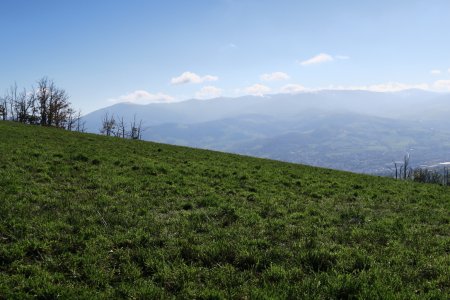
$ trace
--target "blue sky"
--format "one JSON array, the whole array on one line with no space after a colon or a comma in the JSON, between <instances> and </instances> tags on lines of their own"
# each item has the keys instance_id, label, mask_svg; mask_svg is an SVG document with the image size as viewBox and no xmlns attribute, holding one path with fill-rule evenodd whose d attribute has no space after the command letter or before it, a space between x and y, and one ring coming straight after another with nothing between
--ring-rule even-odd
<instances>
[{"instance_id":1,"label":"blue sky","mask_svg":"<svg viewBox=\"0 0 450 300\"><path fill-rule=\"evenodd\" d=\"M219 96L259 95L282 92L295 92L325 88L364 89L386 91L418 87L438 91L450 91L450 0L347 1L219 0L188 1L90 0L39 0L0 0L0 94L16 81L19 86L29 87L41 77L46 75L70 93L72 104L86 112L121 101L141 103L176 101L192 98L208 98Z\"/></svg>"}]
</instances>

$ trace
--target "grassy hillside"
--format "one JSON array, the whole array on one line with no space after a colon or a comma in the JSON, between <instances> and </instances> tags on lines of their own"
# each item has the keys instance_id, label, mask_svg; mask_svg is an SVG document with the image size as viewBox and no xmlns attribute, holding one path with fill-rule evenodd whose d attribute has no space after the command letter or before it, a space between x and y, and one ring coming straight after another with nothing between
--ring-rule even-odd
<instances>
[{"instance_id":1,"label":"grassy hillside","mask_svg":"<svg viewBox=\"0 0 450 300\"><path fill-rule=\"evenodd\" d=\"M53 298L192 298L206 299L223 298L397 298L401 299L446 298L450 292L450 191L446 187L405 182L227 154L145 142L127 140L0 122L0 299Z\"/></svg>"}]
</instances>

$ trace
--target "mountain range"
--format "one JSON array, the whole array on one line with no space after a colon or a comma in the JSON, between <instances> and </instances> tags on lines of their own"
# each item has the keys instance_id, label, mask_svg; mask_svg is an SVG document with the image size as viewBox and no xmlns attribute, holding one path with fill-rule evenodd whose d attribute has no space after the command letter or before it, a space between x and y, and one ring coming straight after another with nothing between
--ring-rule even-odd
<instances>
[{"instance_id":1,"label":"mountain range","mask_svg":"<svg viewBox=\"0 0 450 300\"><path fill-rule=\"evenodd\" d=\"M121 117L128 123L134 118L144 121L143 139L158 142L216 150L311 165L371 174L388 175L392 172L393 161L401 160L406 153L410 153L412 165L435 165L450 159L450 95L418 90L408 90L397 92L376 92L353 90L323 90L296 94L275 94L262 97L254 96L247 96L235 98L219 98L208 100L191 100L174 103L156 103L145 105L140 105L129 103L119 103L93 112L83 117L89 132L98 133L105 114Z\"/></svg>"}]
</instances>

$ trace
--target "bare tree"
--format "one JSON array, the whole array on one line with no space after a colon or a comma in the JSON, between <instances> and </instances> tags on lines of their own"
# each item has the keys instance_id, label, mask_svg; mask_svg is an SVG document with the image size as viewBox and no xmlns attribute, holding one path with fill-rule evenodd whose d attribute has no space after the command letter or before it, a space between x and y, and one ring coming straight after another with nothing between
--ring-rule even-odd
<instances>
[{"instance_id":1,"label":"bare tree","mask_svg":"<svg viewBox=\"0 0 450 300\"><path fill-rule=\"evenodd\" d=\"M436 170L429 170L426 168L417 168L413 170L412 175L410 179L411 179L417 182L440 184L446 185L445 180L445 168L443 174L441 174Z\"/></svg>"},{"instance_id":2,"label":"bare tree","mask_svg":"<svg viewBox=\"0 0 450 300\"><path fill-rule=\"evenodd\" d=\"M44 77L38 81L38 86L36 94L37 99L39 107L40 121L40 125L45 126L49 125L48 124L49 105L50 99L49 83L48 78Z\"/></svg>"},{"instance_id":3,"label":"bare tree","mask_svg":"<svg viewBox=\"0 0 450 300\"><path fill-rule=\"evenodd\" d=\"M395 169L395 179L398 179L399 172L398 167L399 169L399 165L398 162L394 161L393 161Z\"/></svg>"},{"instance_id":4,"label":"bare tree","mask_svg":"<svg viewBox=\"0 0 450 300\"><path fill-rule=\"evenodd\" d=\"M443 184L446 186L450 185L449 184L449 168L445 167L444 166L443 177Z\"/></svg>"},{"instance_id":5,"label":"bare tree","mask_svg":"<svg viewBox=\"0 0 450 300\"><path fill-rule=\"evenodd\" d=\"M138 139L142 139L142 132L144 131L143 126L143 121L141 120L137 121L135 115L130 123L126 123L124 117L119 117L115 118L114 115L110 115L106 112L102 119L100 133L107 136L113 136L123 138ZM127 124L129 124L129 129L127 132Z\"/></svg>"},{"instance_id":6,"label":"bare tree","mask_svg":"<svg viewBox=\"0 0 450 300\"><path fill-rule=\"evenodd\" d=\"M39 107L37 103L37 95L35 90L33 86L30 92L27 93L27 107L28 105L27 114L27 122L30 124L37 125L40 123L39 112Z\"/></svg>"},{"instance_id":7,"label":"bare tree","mask_svg":"<svg viewBox=\"0 0 450 300\"><path fill-rule=\"evenodd\" d=\"M412 175L412 169L410 166L410 155L408 152L404 157L403 165L400 169L400 172L403 179L405 180L411 177Z\"/></svg>"},{"instance_id":8,"label":"bare tree","mask_svg":"<svg viewBox=\"0 0 450 300\"><path fill-rule=\"evenodd\" d=\"M82 115L81 110L79 110L76 119L76 131L79 132L84 132L86 131L85 126L85 122L86 121L82 120Z\"/></svg>"},{"instance_id":9,"label":"bare tree","mask_svg":"<svg viewBox=\"0 0 450 300\"><path fill-rule=\"evenodd\" d=\"M408 153L404 156L403 161L393 161L394 166L395 170L395 179L404 179L402 180L412 179L414 176L414 170L411 168L410 163L410 154Z\"/></svg>"},{"instance_id":10,"label":"bare tree","mask_svg":"<svg viewBox=\"0 0 450 300\"><path fill-rule=\"evenodd\" d=\"M6 97L2 97L1 99L0 97L0 113L1 119L5 121L6 120L8 119L8 108L7 101Z\"/></svg>"},{"instance_id":11,"label":"bare tree","mask_svg":"<svg viewBox=\"0 0 450 300\"><path fill-rule=\"evenodd\" d=\"M67 111L67 120L66 129L70 131L74 130L75 129L76 119L76 113L74 109L70 108Z\"/></svg>"},{"instance_id":12,"label":"bare tree","mask_svg":"<svg viewBox=\"0 0 450 300\"><path fill-rule=\"evenodd\" d=\"M17 85L15 82L14 84L10 86L8 90L7 90L3 99L3 102L5 106L5 110L6 112L7 110L9 119L13 121L17 121L17 113L16 106L18 99L18 94L19 94Z\"/></svg>"},{"instance_id":13,"label":"bare tree","mask_svg":"<svg viewBox=\"0 0 450 300\"><path fill-rule=\"evenodd\" d=\"M116 137L117 136L123 138L125 138L127 135L126 128L126 124L123 117L121 117L118 122L117 127Z\"/></svg>"},{"instance_id":14,"label":"bare tree","mask_svg":"<svg viewBox=\"0 0 450 300\"><path fill-rule=\"evenodd\" d=\"M116 122L113 115L110 118L108 113L106 113L103 118L102 121L102 126L100 129L100 133L105 135L107 136L111 136L116 131L114 131L116 127Z\"/></svg>"},{"instance_id":15,"label":"bare tree","mask_svg":"<svg viewBox=\"0 0 450 300\"><path fill-rule=\"evenodd\" d=\"M30 124L35 124L35 112L36 114L35 105L35 98L33 92L29 93L24 89L18 93L15 99L14 108L14 113L18 122Z\"/></svg>"},{"instance_id":16,"label":"bare tree","mask_svg":"<svg viewBox=\"0 0 450 300\"><path fill-rule=\"evenodd\" d=\"M63 128L65 128L68 118L69 114L70 104L68 100L69 98L66 92L62 89L56 88L52 82L51 88L49 114L49 126L53 126Z\"/></svg>"},{"instance_id":17,"label":"bare tree","mask_svg":"<svg viewBox=\"0 0 450 300\"><path fill-rule=\"evenodd\" d=\"M141 119L138 123L136 120L136 115L134 115L133 120L130 127L130 138L140 140L143 130L142 125L142 121Z\"/></svg>"},{"instance_id":18,"label":"bare tree","mask_svg":"<svg viewBox=\"0 0 450 300\"><path fill-rule=\"evenodd\" d=\"M45 77L44 77L38 81L38 86L36 94L36 98L39 105L40 120L40 124L44 126L53 126L63 128L67 125L68 120L70 112L70 106L69 97L65 90L57 87L54 82Z\"/></svg>"}]
</instances>

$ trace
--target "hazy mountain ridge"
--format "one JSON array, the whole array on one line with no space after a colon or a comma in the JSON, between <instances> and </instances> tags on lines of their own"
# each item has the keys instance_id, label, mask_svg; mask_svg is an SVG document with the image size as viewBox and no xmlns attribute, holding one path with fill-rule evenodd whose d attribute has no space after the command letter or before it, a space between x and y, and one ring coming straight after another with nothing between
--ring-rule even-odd
<instances>
[{"instance_id":1,"label":"hazy mountain ridge","mask_svg":"<svg viewBox=\"0 0 450 300\"><path fill-rule=\"evenodd\" d=\"M382 93L363 91L339 91L327 90L318 92L302 93L294 95L284 94L271 95L263 97L248 96L237 98L219 98L205 101L199 100L191 100L178 103L141 105L122 103L99 110L85 116L85 121L90 132L97 132L101 125L101 119L106 113L117 116L122 116L128 121L135 117L144 121L144 139L167 143L232 152L287 161L366 173L387 173L392 160L399 160L407 151L412 152L413 162L418 165L450 160L450 124L447 117L450 110L450 95L417 90L410 90L393 93Z\"/></svg>"}]
</instances>

